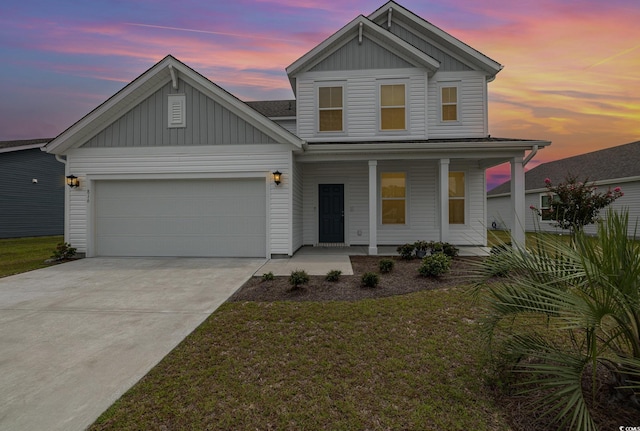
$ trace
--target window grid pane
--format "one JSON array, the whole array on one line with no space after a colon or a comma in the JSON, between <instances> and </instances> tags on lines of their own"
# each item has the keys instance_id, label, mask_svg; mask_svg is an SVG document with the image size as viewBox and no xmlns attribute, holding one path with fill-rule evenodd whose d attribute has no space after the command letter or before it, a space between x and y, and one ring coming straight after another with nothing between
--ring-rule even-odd
<instances>
[{"instance_id":1,"label":"window grid pane","mask_svg":"<svg viewBox=\"0 0 640 431\"><path fill-rule=\"evenodd\" d=\"M320 132L329 131L343 131L343 96L342 98L343 90L339 85L338 87L320 87L318 90L319 123L318 127Z\"/></svg>"},{"instance_id":2,"label":"window grid pane","mask_svg":"<svg viewBox=\"0 0 640 431\"><path fill-rule=\"evenodd\" d=\"M382 224L406 224L406 174L401 172L397 173L381 173L381 210L382 216L381 218Z\"/></svg>"},{"instance_id":3,"label":"window grid pane","mask_svg":"<svg viewBox=\"0 0 640 431\"><path fill-rule=\"evenodd\" d=\"M406 130L406 117L405 84L393 84L391 85L380 85L380 126L381 130Z\"/></svg>"},{"instance_id":4,"label":"window grid pane","mask_svg":"<svg viewBox=\"0 0 640 431\"><path fill-rule=\"evenodd\" d=\"M458 121L457 110L457 87L443 87L441 90L442 112L442 121Z\"/></svg>"},{"instance_id":5,"label":"window grid pane","mask_svg":"<svg viewBox=\"0 0 640 431\"><path fill-rule=\"evenodd\" d=\"M381 130L403 130L406 128L405 123L405 108L381 108Z\"/></svg>"},{"instance_id":6,"label":"window grid pane","mask_svg":"<svg viewBox=\"0 0 640 431\"><path fill-rule=\"evenodd\" d=\"M465 224L465 172L449 172L449 224Z\"/></svg>"}]
</instances>

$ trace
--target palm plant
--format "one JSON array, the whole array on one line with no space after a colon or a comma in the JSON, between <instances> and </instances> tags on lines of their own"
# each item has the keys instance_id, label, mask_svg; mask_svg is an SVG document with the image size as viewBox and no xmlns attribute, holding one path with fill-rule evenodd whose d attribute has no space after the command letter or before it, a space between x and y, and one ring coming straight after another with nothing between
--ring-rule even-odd
<instances>
[{"instance_id":1,"label":"palm plant","mask_svg":"<svg viewBox=\"0 0 640 431\"><path fill-rule=\"evenodd\" d=\"M575 430L597 430L590 410L600 390L598 383L603 372L614 378L613 386L618 395L625 393L625 400L639 407L634 395L640 390L640 244L627 236L628 213L619 214L610 210L605 220L599 224L597 238L589 237L579 230L571 244L548 237L538 240L533 249L504 247L500 252L480 264L478 271L481 278L474 291L487 309L483 326L490 350L504 354L510 370L525 378L519 381L523 392L543 393L535 405L546 415L551 414L559 426ZM493 277L506 271L508 276Z\"/></svg>"}]
</instances>

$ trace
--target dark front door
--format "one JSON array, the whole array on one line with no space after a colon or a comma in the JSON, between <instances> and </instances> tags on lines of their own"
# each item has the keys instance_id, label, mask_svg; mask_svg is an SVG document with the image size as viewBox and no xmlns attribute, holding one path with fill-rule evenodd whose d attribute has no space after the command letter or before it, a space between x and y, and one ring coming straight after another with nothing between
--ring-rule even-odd
<instances>
[{"instance_id":1,"label":"dark front door","mask_svg":"<svg viewBox=\"0 0 640 431\"><path fill-rule=\"evenodd\" d=\"M319 184L319 243L344 243L344 184Z\"/></svg>"}]
</instances>

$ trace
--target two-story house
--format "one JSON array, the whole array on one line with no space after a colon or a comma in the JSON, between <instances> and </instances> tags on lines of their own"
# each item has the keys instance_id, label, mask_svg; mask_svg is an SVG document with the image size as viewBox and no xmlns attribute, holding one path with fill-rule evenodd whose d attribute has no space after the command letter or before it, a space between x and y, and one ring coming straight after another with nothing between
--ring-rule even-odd
<instances>
[{"instance_id":1,"label":"two-story house","mask_svg":"<svg viewBox=\"0 0 640 431\"><path fill-rule=\"evenodd\" d=\"M524 219L524 173L525 160L550 142L497 138L489 136L487 87L503 66L397 4L390 1L367 17L359 16L285 69L297 100L244 103L170 55L166 57L48 144L46 149L66 163L66 174L79 178L79 186L67 189L65 239L88 256L261 256L291 255L304 245L367 245L370 254L376 254L379 245L395 245L418 240L441 240L460 245L486 245L486 168L510 161L515 191L512 203L514 221ZM514 241L524 240L524 230L513 222Z\"/></svg>"}]
</instances>

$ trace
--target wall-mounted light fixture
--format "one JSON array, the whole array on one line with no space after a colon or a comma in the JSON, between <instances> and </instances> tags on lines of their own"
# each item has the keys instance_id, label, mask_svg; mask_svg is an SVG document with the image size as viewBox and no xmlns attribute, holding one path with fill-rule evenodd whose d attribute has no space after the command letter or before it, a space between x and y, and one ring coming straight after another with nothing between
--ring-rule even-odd
<instances>
[{"instance_id":1,"label":"wall-mounted light fixture","mask_svg":"<svg viewBox=\"0 0 640 431\"><path fill-rule=\"evenodd\" d=\"M273 179L275 184L278 185L281 183L281 177L282 173L279 171L277 170L273 172Z\"/></svg>"},{"instance_id":2,"label":"wall-mounted light fixture","mask_svg":"<svg viewBox=\"0 0 640 431\"><path fill-rule=\"evenodd\" d=\"M79 178L73 175L68 175L66 178L66 184L71 188L75 188L79 187Z\"/></svg>"}]
</instances>

